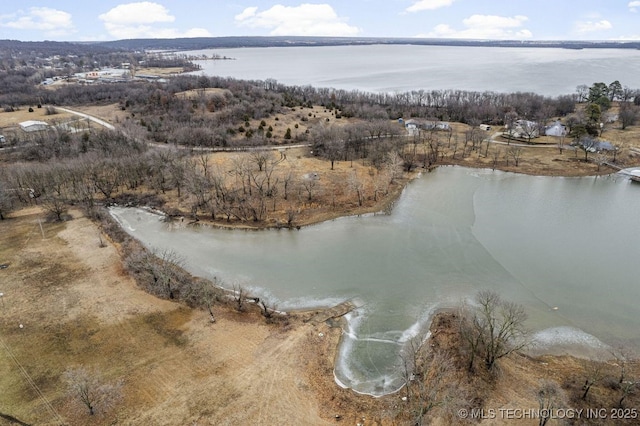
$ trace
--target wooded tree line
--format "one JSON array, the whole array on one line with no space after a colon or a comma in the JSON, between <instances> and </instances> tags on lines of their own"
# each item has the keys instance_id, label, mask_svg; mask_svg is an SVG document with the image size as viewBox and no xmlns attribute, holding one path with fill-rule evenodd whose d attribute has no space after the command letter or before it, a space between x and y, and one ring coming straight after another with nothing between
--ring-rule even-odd
<instances>
[{"instance_id":1,"label":"wooded tree line","mask_svg":"<svg viewBox=\"0 0 640 426\"><path fill-rule=\"evenodd\" d=\"M102 131L93 133L65 134L63 138L55 131L40 133L28 146L13 153L11 163L2 168L0 179L0 212L5 214L14 207L34 203L42 206L57 220L63 219L69 206L80 206L92 213L96 205L116 203L151 204L159 208L164 202L163 194L170 191L180 210L169 212L195 220L204 215L213 220L223 220L229 222L263 222L270 218L278 221L278 226L294 226L301 207L306 204L313 205L323 189L337 195L353 191L352 198L361 206L367 198L375 200L388 193L390 185L402 175L402 164L396 155L385 155L373 148L357 147L353 151L362 158L366 149L372 165L371 171L375 176L372 186L367 185L354 173L347 183L319 183L317 176L305 175L295 169L284 152L260 149L236 154L227 167L213 163L208 153L192 153L187 150L168 147L150 149L147 144L123 132Z\"/></svg>"},{"instance_id":2,"label":"wooded tree line","mask_svg":"<svg viewBox=\"0 0 640 426\"><path fill-rule=\"evenodd\" d=\"M239 127L251 119L260 120L282 112L288 108L303 108L318 104L336 112L336 117L354 117L369 121L416 117L445 121L457 121L475 126L480 123L503 125L509 115L545 124L551 120L576 112L576 101L586 101L600 107L611 99L620 101L623 105L620 116L625 126L634 120L640 96L635 96L638 91L616 84L595 83L591 88L579 86L575 94L551 98L531 93L472 92L457 90L417 90L401 93L371 93L302 86L286 86L273 81L243 81L228 78L184 75L172 79L167 83L137 82L83 86L79 85L65 85L55 90L44 90L33 85L42 76L21 71L9 73L0 79L3 88L0 103L5 109L22 105L49 104L56 105L108 103L119 102L122 108L129 112L128 119L147 131L141 135L152 141L201 146L259 145L272 143L263 129L246 133L242 138L236 137ZM580 112L572 117L570 125L590 129L593 122L601 117ZM178 96L182 91L204 89L198 96ZM208 88L224 89L222 92L210 93L204 92Z\"/></svg>"},{"instance_id":3,"label":"wooded tree line","mask_svg":"<svg viewBox=\"0 0 640 426\"><path fill-rule=\"evenodd\" d=\"M173 190L181 197L187 197L188 211L194 219L203 214L215 219L259 222L265 220L271 211L287 209L286 227L294 224L297 209L292 201L311 202L319 189L317 182L293 174L276 154L257 151L250 155L239 156L232 170L222 170L208 163L205 156L188 157L182 151L167 149L149 150L145 141L151 139L187 145L228 145L229 130L249 117L261 118L282 110L284 99L290 102L300 96L308 104L329 100L329 108L341 100L334 91L310 88L288 88L271 81L257 83L232 79L182 76L165 85L154 84L112 85L119 89L129 88L126 92L108 92L111 85L71 86L48 92L52 98L70 96L80 102L99 99L113 101L115 96L132 117L121 123L121 132L95 132L88 130L76 134L59 127L23 136L10 162L35 161L40 164L16 164L5 170L0 199L0 214L11 208L12 200L42 202L59 219L64 212L65 205L79 203L91 207L96 199L111 202L142 187L158 194ZM414 138L398 137L405 131L391 120L370 118L366 120L337 126L331 123L317 124L309 134L314 152L332 162L361 160L372 166L376 177L373 187L364 187L355 174L347 186L360 206L367 198L376 200L402 172L444 161L444 146L454 160L476 151L489 155L489 144L484 147L481 132L474 126L461 137L450 132L422 132ZM595 125L601 118L602 108L595 101L565 120L575 135L589 123ZM212 85L225 90L188 98L174 95L189 89L205 88ZM421 97L416 94L399 97L407 106L435 101L433 97ZM240 145L262 145L265 138L258 136L239 140ZM517 165L522 150L510 149L505 158ZM594 84L587 99L600 99L602 84ZM620 115L625 116L628 107L637 118L637 109L629 100L620 108ZM344 93L344 99L350 95L386 99L388 95ZM485 95L460 92L460 97L479 101ZM204 118L193 112L202 109L217 112L213 117ZM382 106L361 103L361 110L374 109ZM517 117L511 110L505 117Z\"/></svg>"}]
</instances>

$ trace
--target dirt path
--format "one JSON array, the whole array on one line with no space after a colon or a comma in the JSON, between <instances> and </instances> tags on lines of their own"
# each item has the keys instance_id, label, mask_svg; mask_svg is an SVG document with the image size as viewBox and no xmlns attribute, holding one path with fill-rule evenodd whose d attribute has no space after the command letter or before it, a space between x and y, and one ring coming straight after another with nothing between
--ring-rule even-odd
<instances>
[{"instance_id":1,"label":"dirt path","mask_svg":"<svg viewBox=\"0 0 640 426\"><path fill-rule=\"evenodd\" d=\"M60 107L56 107L56 109L78 116L85 118L93 122L110 130L115 130L115 126L112 125L105 121L93 116L73 110L65 108Z\"/></svg>"}]
</instances>

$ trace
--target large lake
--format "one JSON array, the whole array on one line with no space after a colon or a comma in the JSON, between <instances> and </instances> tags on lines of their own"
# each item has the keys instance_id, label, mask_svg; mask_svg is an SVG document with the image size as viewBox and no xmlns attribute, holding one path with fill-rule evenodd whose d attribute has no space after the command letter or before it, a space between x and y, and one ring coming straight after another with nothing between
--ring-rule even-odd
<instances>
[{"instance_id":1,"label":"large lake","mask_svg":"<svg viewBox=\"0 0 640 426\"><path fill-rule=\"evenodd\" d=\"M275 79L287 85L325 87L373 92L401 92L415 90L461 89L470 91L531 92L552 96L575 93L576 86L583 84L591 85L595 82L611 83L616 80L631 88L640 88L640 50L628 49L589 49L468 47L399 45L372 45L366 46L293 47L221 49L184 52L195 55L217 55L229 57L236 60L197 61L203 68L198 74L256 80Z\"/></svg>"},{"instance_id":2,"label":"large lake","mask_svg":"<svg viewBox=\"0 0 640 426\"><path fill-rule=\"evenodd\" d=\"M188 268L197 275L222 278L229 286L237 284L250 288L251 292L274 301L283 309L336 303L352 298L362 306L349 316L335 372L337 381L360 392L378 395L394 391L401 387L399 356L402 345L428 327L430 316L438 308L458 306L481 289L495 289L505 298L525 305L530 318L527 325L535 331L535 351L595 350L619 343L640 348L640 280L640 186L621 176L577 178L536 177L447 166L422 176L407 187L390 214L343 218L294 231L246 231L177 227L164 223L158 216L140 209L112 208L112 213L131 234L150 247L173 250L186 259Z\"/></svg>"}]
</instances>

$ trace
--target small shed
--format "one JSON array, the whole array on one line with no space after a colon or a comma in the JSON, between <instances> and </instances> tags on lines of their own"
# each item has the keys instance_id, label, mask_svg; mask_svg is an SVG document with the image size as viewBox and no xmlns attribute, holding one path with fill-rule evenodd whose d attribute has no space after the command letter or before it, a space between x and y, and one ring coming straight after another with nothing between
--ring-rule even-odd
<instances>
[{"instance_id":1,"label":"small shed","mask_svg":"<svg viewBox=\"0 0 640 426\"><path fill-rule=\"evenodd\" d=\"M33 120L28 120L23 122L19 123L20 128L24 131L27 132L33 132L46 130L48 128L48 124L46 122Z\"/></svg>"}]
</instances>

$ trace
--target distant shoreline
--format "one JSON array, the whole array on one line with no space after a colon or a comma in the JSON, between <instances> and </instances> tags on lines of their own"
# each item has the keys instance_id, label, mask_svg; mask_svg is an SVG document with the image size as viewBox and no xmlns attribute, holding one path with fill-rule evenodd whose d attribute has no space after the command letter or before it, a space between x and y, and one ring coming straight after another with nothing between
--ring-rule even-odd
<instances>
[{"instance_id":1,"label":"distant shoreline","mask_svg":"<svg viewBox=\"0 0 640 426\"><path fill-rule=\"evenodd\" d=\"M246 36L242 37L219 37L164 39L139 39L112 41L97 43L101 46L130 49L170 48L177 50L196 50L216 48L263 47L292 47L370 45L402 45L468 47L507 47L583 49L598 48L629 49L640 49L640 41L593 41L571 40L481 40L447 39L358 37L251 37Z\"/></svg>"},{"instance_id":2,"label":"distant shoreline","mask_svg":"<svg viewBox=\"0 0 640 426\"><path fill-rule=\"evenodd\" d=\"M113 49L138 50L172 50L176 51L251 47L292 47L370 45L397 45L487 47L552 48L581 49L640 49L640 40L632 41L596 41L574 40L479 40L457 39L415 38L372 37L338 37L266 36L259 37L245 36L231 36L227 37L206 37L163 39L134 39L94 42L74 41L60 42L48 41L26 42L14 40L0 40L0 48L7 47L25 47L41 45L71 44L89 46L97 46Z\"/></svg>"}]
</instances>

